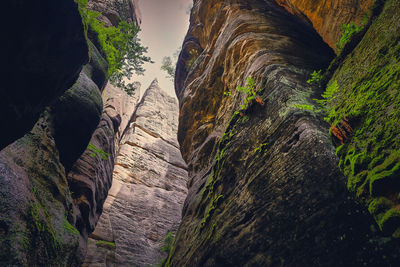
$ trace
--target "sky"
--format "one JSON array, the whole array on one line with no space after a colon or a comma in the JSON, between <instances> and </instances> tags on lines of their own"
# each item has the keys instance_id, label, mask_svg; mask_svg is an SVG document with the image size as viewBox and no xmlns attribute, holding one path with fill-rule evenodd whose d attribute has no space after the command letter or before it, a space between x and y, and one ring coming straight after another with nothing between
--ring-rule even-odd
<instances>
[{"instance_id":1,"label":"sky","mask_svg":"<svg viewBox=\"0 0 400 267\"><path fill-rule=\"evenodd\" d=\"M139 81L142 85L140 90L142 95L154 78L158 79L160 87L170 95L175 96L173 81L166 77L166 72L161 70L162 57L167 56L172 56L181 45L188 29L189 23L189 15L187 11L192 4L192 0L139 0L139 5L142 18L141 31L139 35L142 45L148 47L148 54L155 63L151 64L147 63L143 66L146 70L144 76L140 75L133 78L135 81Z\"/></svg>"}]
</instances>

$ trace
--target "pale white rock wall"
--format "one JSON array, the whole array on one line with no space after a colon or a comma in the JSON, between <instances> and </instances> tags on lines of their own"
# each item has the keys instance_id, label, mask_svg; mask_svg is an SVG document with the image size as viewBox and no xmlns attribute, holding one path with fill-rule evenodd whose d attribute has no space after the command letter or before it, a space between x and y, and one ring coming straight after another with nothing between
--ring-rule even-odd
<instances>
[{"instance_id":1,"label":"pale white rock wall","mask_svg":"<svg viewBox=\"0 0 400 267\"><path fill-rule=\"evenodd\" d=\"M120 141L118 153L116 157L113 178L113 183L103 208L103 212L94 232L89 240L88 252L84 266L151 266L160 262L166 255L159 250L164 242L165 237L169 231L176 231L180 222L182 209L187 192L187 174L186 165L181 156L177 140L178 118L178 105L177 100L163 92L155 79L146 91L140 103Z\"/></svg>"}]
</instances>

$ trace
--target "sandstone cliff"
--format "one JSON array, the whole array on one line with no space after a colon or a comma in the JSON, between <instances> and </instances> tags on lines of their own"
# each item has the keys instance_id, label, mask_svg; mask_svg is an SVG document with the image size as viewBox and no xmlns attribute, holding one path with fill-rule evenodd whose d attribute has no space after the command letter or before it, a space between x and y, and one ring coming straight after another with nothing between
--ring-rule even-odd
<instances>
[{"instance_id":1,"label":"sandstone cliff","mask_svg":"<svg viewBox=\"0 0 400 267\"><path fill-rule=\"evenodd\" d=\"M169 231L176 231L180 221L183 204L187 191L186 187L187 177L186 166L181 156L176 138L178 118L178 106L177 101L162 91L155 80L146 91L126 130L121 139L115 162L113 177L113 184L105 203L102 215L89 241L88 253L85 261L84 266L147 266L157 264L165 255L160 250Z\"/></svg>"},{"instance_id":2,"label":"sandstone cliff","mask_svg":"<svg viewBox=\"0 0 400 267\"><path fill-rule=\"evenodd\" d=\"M111 186L116 141L124 129L119 128L122 121L125 128L127 123L126 112L130 112L130 116L139 97L139 90L131 97L120 89L108 86L105 93L104 108L101 94L106 84L107 63L100 49L89 40L85 40L82 21L75 3L71 0L56 6L50 3L41 5L21 3L12 8L20 7L22 13L32 12L41 19L32 19L32 27L38 27L41 33L31 37L31 41L24 41L21 55L28 64L13 59L12 64L17 64L16 69L25 68L15 90L11 90L3 100L8 101L3 107L11 107L20 115L8 117L15 119L19 129L29 130L27 122L32 123L45 106L51 104L41 116L32 130L0 152L0 181L1 185L0 230L0 265L35 266L76 266L83 260L86 250L87 235L92 232L101 213L103 203ZM18 105L11 101L14 93L19 94L18 99L24 106L24 112L18 111ZM133 14L132 5L124 1L123 10ZM82 64L87 60L88 45L90 49L90 62L82 68ZM35 97L30 93L22 93L26 88L35 93ZM14 137L18 137L11 126L9 131ZM29 83L33 87L18 87ZM44 19L54 19L53 24ZM84 41L82 47L78 46L80 41ZM75 84L66 91L72 84L77 77ZM36 34L36 29L28 34ZM26 122L20 123L20 117ZM35 92L36 87L41 89Z\"/></svg>"},{"instance_id":3,"label":"sandstone cliff","mask_svg":"<svg viewBox=\"0 0 400 267\"><path fill-rule=\"evenodd\" d=\"M354 22L360 26L364 15L368 17L369 10L375 0L341 0L337 1L325 0L318 1L310 0L275 0L278 4L283 6L292 14L298 17L304 21L310 23L322 37L326 43L328 43L334 50L342 34L342 25Z\"/></svg>"},{"instance_id":4,"label":"sandstone cliff","mask_svg":"<svg viewBox=\"0 0 400 267\"><path fill-rule=\"evenodd\" d=\"M322 91L307 84L311 71L325 68L333 58L333 52L310 25L314 25L321 35L330 43L338 40L340 24L349 18L359 20L368 3L350 5L358 12L349 11L349 15L341 19L332 19L333 13L317 5L333 1L321 1L315 6L313 1L278 1L290 5L295 14L302 10L309 18L293 16L275 2L244 0L224 2L197 0L192 10L190 27L177 64L175 87L180 103L180 115L178 137L184 159L188 163L189 177L189 194L185 202L183 218L166 266L339 266L395 266L398 262L398 247L395 240L382 234L365 206L359 205L346 190L347 178L339 170L339 162L329 134L329 125L323 121L323 115L312 108ZM382 16L387 18L372 23L378 28L399 18L393 0ZM380 171L392 170L389 181L398 177L395 156L390 156L391 164L382 158L374 164L386 164ZM349 66L369 56L366 41L365 48L359 48L358 57L348 61ZM392 231L396 217L397 200L385 208L391 214L395 213L388 228ZM351 84L353 71L336 73L347 84ZM254 93L246 95L235 90L236 86L243 86ZM379 219L385 216L381 204L374 208ZM396 27L391 34L385 31L386 44L391 44L388 36L395 37ZM361 161L355 170L365 170L368 161ZM325 22L332 22L333 32L325 29ZM313 16L322 16L321 29ZM378 32L371 27L371 36L377 36ZM346 104L349 111L354 107L354 102ZM355 154L351 146L346 146L348 153ZM344 9L341 1L337 1L337 8ZM368 71L360 62L359 71ZM389 59L398 62L398 57L392 55ZM253 79L254 90L249 89ZM246 85L247 77L253 78Z\"/></svg>"},{"instance_id":5,"label":"sandstone cliff","mask_svg":"<svg viewBox=\"0 0 400 267\"><path fill-rule=\"evenodd\" d=\"M5 29L5 62L10 65L3 74L6 79L0 92L1 121L5 127L0 145L0 266L79 266L85 258L84 266L144 266L158 264L166 256L165 266L400 266L400 140L399 66L400 56L400 3L396 0L233 0L227 1L195 0L188 30L177 65L175 87L179 102L179 119L176 100L166 95L154 81L139 103L139 83L133 96L107 83L107 62L96 40L86 40L76 4L70 0L40 2L18 0L4 3L6 14L20 14L22 18ZM121 18L138 24L142 19L135 0L89 0L89 8L102 12L101 18L108 26L116 25ZM364 17L369 19L360 28L356 27L347 45L338 50L335 45L342 37L342 24L354 22L359 26ZM307 82L314 70L326 70L320 81ZM176 237L172 244L163 244L171 231Z\"/></svg>"},{"instance_id":6,"label":"sandstone cliff","mask_svg":"<svg viewBox=\"0 0 400 267\"><path fill-rule=\"evenodd\" d=\"M44 109L64 93L76 80L82 67L88 60L88 47L85 39L83 27L76 3L71 0L52 1L48 0L39 2L19 0L21 1L4 1L2 8L3 12L2 21L8 27L4 27L2 46L4 65L2 69L2 74L5 78L0 88L0 104L1 108L0 123L7 127L7 131L3 131L0 143L0 150L32 129Z\"/></svg>"}]
</instances>

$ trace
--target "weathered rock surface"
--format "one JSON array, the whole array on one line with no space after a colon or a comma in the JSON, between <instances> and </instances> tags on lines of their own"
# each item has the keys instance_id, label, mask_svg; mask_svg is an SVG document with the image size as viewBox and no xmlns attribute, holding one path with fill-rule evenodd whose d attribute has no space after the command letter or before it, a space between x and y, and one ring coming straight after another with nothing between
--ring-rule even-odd
<instances>
[{"instance_id":1,"label":"weathered rock surface","mask_svg":"<svg viewBox=\"0 0 400 267\"><path fill-rule=\"evenodd\" d=\"M128 122L127 114L130 112L131 116L138 103L140 94L140 84L137 84L137 88L131 97L124 91L109 84L108 83L103 94L104 108L100 122L91 138L90 143L96 149L101 149L105 154L97 152L91 148L87 148L73 166L68 175L69 184L75 209L73 214L74 220L74 224L81 234L81 241L79 253L81 258L86 255L87 238L90 233L94 231L97 222L102 212L103 204L106 199L112 183L112 178L114 167L114 162L119 140L119 133L125 129Z\"/></svg>"},{"instance_id":2,"label":"weathered rock surface","mask_svg":"<svg viewBox=\"0 0 400 267\"><path fill-rule=\"evenodd\" d=\"M311 99L321 94L305 82L311 71L325 67L333 57L333 52L309 25L288 13L273 1L262 1L242 0L226 2L200 0L195 2L192 12L190 25L177 66L175 85L180 104L180 114L178 138L183 156L188 165L190 184L188 197L185 202L183 218L166 266L381 266L395 266L398 262L398 251L395 243L378 232L377 228L368 212L347 194L346 180L339 170L337 157L328 133L328 125L321 119L321 114L302 107L314 105ZM246 85L247 76L254 78L258 100L252 99L247 107L240 107L245 97L234 88ZM232 96L223 95L230 91Z\"/></svg>"},{"instance_id":3,"label":"weathered rock surface","mask_svg":"<svg viewBox=\"0 0 400 267\"><path fill-rule=\"evenodd\" d=\"M84 35L82 22L76 4L73 0L54 1L50 0L40 1L29 1L20 0L16 1L5 1L2 5L2 17L5 25L3 35L6 36L2 42L3 62L7 62L2 69L3 80L0 91L0 103L1 109L0 122L8 131L3 131L0 143L0 149L21 137L33 127L42 111L72 85L78 77L81 68L88 60L88 49ZM18 14L19 19L15 19L15 14Z\"/></svg>"},{"instance_id":4,"label":"weathered rock surface","mask_svg":"<svg viewBox=\"0 0 400 267\"><path fill-rule=\"evenodd\" d=\"M57 147L60 152L60 160L68 172L77 159L84 152L91 137L94 131L97 127L99 123L102 111L103 105L100 91L96 84L82 71L79 78L72 88L66 91L55 104L53 107L55 126L55 138Z\"/></svg>"},{"instance_id":5,"label":"weathered rock surface","mask_svg":"<svg viewBox=\"0 0 400 267\"><path fill-rule=\"evenodd\" d=\"M54 130L50 112L46 111L36 124L32 131L0 152L0 266L77 266L76 252L79 244L79 233L71 224L73 219L69 216L72 206L72 200L69 194L69 190L64 168L60 162L54 139Z\"/></svg>"},{"instance_id":6,"label":"weathered rock surface","mask_svg":"<svg viewBox=\"0 0 400 267\"><path fill-rule=\"evenodd\" d=\"M0 184L5 185L0 188L1 213L0 220L0 266L75 266L80 264L85 256L87 237L93 230L102 210L102 206L111 184L115 153L115 143L123 131L120 127L121 121L126 125L128 120L126 112L133 113L133 109L139 98L139 89L132 98L121 91L114 95L114 100L109 100L111 92L107 89L104 110L101 95L106 83L107 63L96 47L89 41L91 60L82 70L76 83L48 108L32 131L3 150L0 157ZM54 83L61 88L66 81L60 79L69 70L71 78L78 73L72 73L72 64L78 54L74 46L77 41L69 27L80 30L83 38L83 28L75 3L73 7L79 18L79 27L72 21L70 7L63 2L56 4L65 9L60 12L50 3L42 3L47 9L34 14L42 16L42 28L36 25L37 18L32 19L32 26L40 28L41 32L37 33L38 41L27 34L25 49L32 49L33 56L29 58L31 62L23 67L31 68L31 64L37 64L38 69L28 69L38 75L37 80L31 81L31 91L41 86L45 89ZM34 99L30 93L22 93L16 90L29 111L34 115L35 110L31 109L30 104L24 100L25 95ZM54 36L52 24L45 20L59 15L54 23L59 35ZM28 83L31 76L29 71L23 78L19 78L18 82L25 79ZM85 53L82 57L82 64L87 58L87 45L84 45ZM53 61L64 65L63 71ZM49 53L53 58L48 60L45 53ZM61 18L67 25L59 25ZM70 61L65 62L64 56L69 57ZM43 100L42 106L50 104ZM68 47L69 51L64 51L64 45ZM56 52L63 53L59 58ZM55 13L48 16L47 11ZM23 56L26 51L19 51ZM35 55L39 50L42 54ZM9 61L13 64L19 61ZM46 74L48 79L42 79ZM121 90L113 88L114 92ZM56 70L60 76L55 75ZM75 81L71 80L69 86Z\"/></svg>"},{"instance_id":7,"label":"weathered rock surface","mask_svg":"<svg viewBox=\"0 0 400 267\"><path fill-rule=\"evenodd\" d=\"M102 13L101 19L105 22L107 26L118 26L119 21L124 20L135 23L137 25L141 25L141 16L139 7L138 0L88 0L88 8L95 11Z\"/></svg>"},{"instance_id":8,"label":"weathered rock surface","mask_svg":"<svg viewBox=\"0 0 400 267\"><path fill-rule=\"evenodd\" d=\"M122 137L117 157L116 156L112 187L104 205L103 212L94 232L89 240L88 252L83 266L148 266L158 263L165 255L159 250L168 231L176 231L180 221L182 207L187 191L186 187L187 175L186 166L181 156L176 138L178 115L177 101L162 91L155 80L145 93L126 131Z\"/></svg>"},{"instance_id":9,"label":"weathered rock surface","mask_svg":"<svg viewBox=\"0 0 400 267\"><path fill-rule=\"evenodd\" d=\"M378 226L385 234L398 240L400 236L400 201L399 197L400 189L400 93L398 89L400 85L400 22L400 2L392 0L378 1L381 5L382 11L372 22L362 40L337 69L328 85L337 85L337 93L331 107L334 111L330 117L331 131L337 139L337 154L340 159L339 166L348 179L348 189L364 203L375 219Z\"/></svg>"},{"instance_id":10,"label":"weathered rock surface","mask_svg":"<svg viewBox=\"0 0 400 267\"><path fill-rule=\"evenodd\" d=\"M314 0L274 0L291 13L297 16L303 20L310 23L322 37L326 43L327 43L334 49L342 34L342 24L349 24L350 22L354 22L358 25L360 25L364 15L369 12L370 8L374 2L374 0Z\"/></svg>"}]
</instances>

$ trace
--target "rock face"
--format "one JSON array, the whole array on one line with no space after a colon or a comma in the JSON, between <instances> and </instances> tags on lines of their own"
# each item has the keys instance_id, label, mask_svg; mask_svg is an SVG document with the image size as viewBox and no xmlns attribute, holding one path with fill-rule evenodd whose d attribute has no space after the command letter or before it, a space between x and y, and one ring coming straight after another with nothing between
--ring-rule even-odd
<instances>
[{"instance_id":1,"label":"rock face","mask_svg":"<svg viewBox=\"0 0 400 267\"><path fill-rule=\"evenodd\" d=\"M146 91L121 140L118 153L116 157L113 178L113 184L105 203L102 215L89 241L88 253L83 266L147 266L157 264L165 255L160 250L164 239L169 231L176 231L180 221L182 207L187 191L186 187L187 177L186 166L181 156L176 138L178 117L178 106L175 99L165 94L159 87L156 80L151 85Z\"/></svg>"},{"instance_id":2,"label":"rock face","mask_svg":"<svg viewBox=\"0 0 400 267\"><path fill-rule=\"evenodd\" d=\"M359 26L363 17L367 13L374 2L374 0L322 0L318 1L314 0L274 0L280 5L284 7L292 14L296 15L303 20L310 23L322 37L326 43L327 43L334 49L342 34L342 24L349 24L350 22L354 22Z\"/></svg>"},{"instance_id":3,"label":"rock face","mask_svg":"<svg viewBox=\"0 0 400 267\"><path fill-rule=\"evenodd\" d=\"M81 234L81 241L79 253L83 258L86 254L87 240L89 234L94 231L97 222L102 212L103 203L106 199L112 183L112 178L116 153L116 149L118 149L119 133L125 129L129 120L126 112L132 113L138 103L140 92L140 84L138 84L134 94L130 96L120 89L108 84L105 89L103 96L104 108L100 122L93 134L89 143L91 147L87 148L75 163L68 175L68 180L75 209L73 213L73 223ZM104 152L95 151L99 149Z\"/></svg>"},{"instance_id":4,"label":"rock face","mask_svg":"<svg viewBox=\"0 0 400 267\"><path fill-rule=\"evenodd\" d=\"M391 0L380 1L382 11L380 15L374 18L362 40L337 69L328 85L330 87L337 85L337 96L332 103L333 112L330 117L331 131L336 138L337 148L337 154L340 159L339 166L348 179L348 189L367 206L369 211L373 216L379 228L387 235L397 239L400 237L400 201L399 197L400 189L400 130L398 126L400 117L400 97L398 88L400 83L400 22L400 2Z\"/></svg>"},{"instance_id":5,"label":"rock face","mask_svg":"<svg viewBox=\"0 0 400 267\"><path fill-rule=\"evenodd\" d=\"M82 66L88 61L88 47L85 39L82 22L76 4L73 0L66 0L56 1L47 0L39 2L18 0L19 1L7 1L2 5L3 16L9 25L5 28L3 33L6 37L2 43L2 50L6 51L2 59L8 64L2 70L3 77L7 77L2 83L0 91L0 102L1 110L0 123L7 126L7 131L3 131L0 143L0 150L22 136L32 128L45 108L63 94L77 79ZM7 18L7 16L14 16L15 14L24 19Z\"/></svg>"},{"instance_id":6,"label":"rock face","mask_svg":"<svg viewBox=\"0 0 400 267\"><path fill-rule=\"evenodd\" d=\"M339 169L334 147L328 134L329 125L325 123L321 115L313 109L313 101L321 92L307 84L310 72L327 66L333 57L333 52L307 23L289 13L273 1L240 0L225 2L206 0L197 0L194 5L189 28L177 66L175 85L180 104L180 113L178 137L184 159L188 163L189 177L189 193L184 205L183 218L167 262L167 266L292 266L395 266L399 261L398 247L395 241L382 236L367 210L356 202L347 192L346 179ZM254 95L240 93L235 87L244 86L251 92L254 80Z\"/></svg>"},{"instance_id":7,"label":"rock face","mask_svg":"<svg viewBox=\"0 0 400 267\"><path fill-rule=\"evenodd\" d=\"M32 131L0 152L0 265L5 266L77 266L77 259L75 254L79 245L79 233L71 224L70 212L72 200L69 194L69 190L64 168L60 162L54 139L54 129L50 112L46 110Z\"/></svg>"},{"instance_id":8,"label":"rock face","mask_svg":"<svg viewBox=\"0 0 400 267\"><path fill-rule=\"evenodd\" d=\"M140 10L138 4L138 0L89 0L88 7L92 10L98 11L98 12L102 13L102 20L109 26L113 25L117 26L120 20L125 20L129 22L133 22L137 25L141 25L141 17Z\"/></svg>"},{"instance_id":9,"label":"rock face","mask_svg":"<svg viewBox=\"0 0 400 267\"><path fill-rule=\"evenodd\" d=\"M0 152L0 199L1 203L0 230L0 266L76 266L81 263L86 253L87 235L92 232L99 217L111 183L115 154L115 144L124 130L120 126L126 127L128 120L126 112L132 114L139 97L139 89L133 96L129 96L120 89L107 86L103 103L101 96L106 84L107 63L98 49L90 40L84 40L85 55L78 55L77 36L70 29L79 30L84 39L83 29L77 7L71 0L72 6L68 5L63 1L56 6L45 1L42 6L35 8L36 4L29 4L32 8L29 12L37 11L36 16L40 15L42 29L36 23L37 18L32 18L32 27L38 27L41 31L35 36L27 35L21 54L31 61L25 65L27 71L22 72L23 77L14 81L31 84L30 90L34 92L35 86L46 91L37 91L34 98L31 94L16 90L26 110L33 118L40 107L34 107L37 96L43 95L40 103L43 107L50 104L47 98L63 95L48 107L32 130ZM49 86L60 91L67 84L67 80L75 76L82 69L75 84L65 92L47 92ZM91 59L89 65L81 66L87 59L87 45L90 45ZM81 56L81 65L74 70L74 59ZM72 20L74 12L77 13L79 25ZM54 26L45 19L54 19ZM4 107L15 104L10 100ZM13 91L2 100L12 97ZM9 60L15 65L22 62ZM32 74L36 75L34 80L30 81ZM130 4L124 7L128 12ZM74 80L70 80L68 86L71 86ZM30 29L29 25L21 30ZM33 55L29 57L29 48ZM57 64L64 64L63 69ZM13 106L14 112L19 109ZM52 30L58 30L57 35ZM69 57L67 62L64 56ZM41 64L47 64L44 68ZM17 71L22 67L18 66Z\"/></svg>"}]
</instances>

